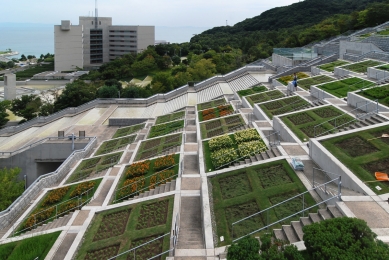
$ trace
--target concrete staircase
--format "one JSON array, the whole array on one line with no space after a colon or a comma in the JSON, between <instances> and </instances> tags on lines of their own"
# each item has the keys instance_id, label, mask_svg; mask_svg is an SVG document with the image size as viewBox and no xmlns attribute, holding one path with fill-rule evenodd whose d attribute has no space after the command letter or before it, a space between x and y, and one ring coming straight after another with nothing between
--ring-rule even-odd
<instances>
[{"instance_id":1,"label":"concrete staircase","mask_svg":"<svg viewBox=\"0 0 389 260\"><path fill-rule=\"evenodd\" d=\"M67 225L73 214L73 212L71 212L71 213L54 220L46 224L44 224L22 234L25 235L44 231L56 228L62 227Z\"/></svg>"},{"instance_id":2,"label":"concrete staircase","mask_svg":"<svg viewBox=\"0 0 389 260\"><path fill-rule=\"evenodd\" d=\"M139 194L138 196L134 196L133 198L129 198L128 201L140 198L142 198L158 194L160 194L171 191L174 191L176 187L176 180L172 180L171 182L167 182L166 184L162 184L158 186L154 189L150 189L150 190Z\"/></svg>"},{"instance_id":3,"label":"concrete staircase","mask_svg":"<svg viewBox=\"0 0 389 260\"><path fill-rule=\"evenodd\" d=\"M316 213L309 213L308 217L304 217L300 218L300 221L292 221L290 225L283 225L281 229L274 229L273 232L275 238L285 241L289 241L291 243L295 243L303 240L303 227L323 220L335 218L343 216L341 212L334 206L327 206L327 209L321 209Z\"/></svg>"},{"instance_id":4,"label":"concrete staircase","mask_svg":"<svg viewBox=\"0 0 389 260\"><path fill-rule=\"evenodd\" d=\"M237 162L236 162L232 165L228 167L231 168L238 166L255 162L265 160L276 157L281 156L281 154L276 147L272 147L272 148L263 152L250 156L250 158L248 159L242 159L241 161Z\"/></svg>"},{"instance_id":5,"label":"concrete staircase","mask_svg":"<svg viewBox=\"0 0 389 260\"><path fill-rule=\"evenodd\" d=\"M383 123L389 121L378 114L376 114L372 116L363 120L356 122L344 127L338 129L339 132L351 130L360 128L381 123Z\"/></svg>"},{"instance_id":6,"label":"concrete staircase","mask_svg":"<svg viewBox=\"0 0 389 260\"><path fill-rule=\"evenodd\" d=\"M219 97L223 95L223 92L218 82L215 84L211 85L208 87L204 88L197 92L197 103L203 103L213 99L217 97Z\"/></svg>"}]
</instances>

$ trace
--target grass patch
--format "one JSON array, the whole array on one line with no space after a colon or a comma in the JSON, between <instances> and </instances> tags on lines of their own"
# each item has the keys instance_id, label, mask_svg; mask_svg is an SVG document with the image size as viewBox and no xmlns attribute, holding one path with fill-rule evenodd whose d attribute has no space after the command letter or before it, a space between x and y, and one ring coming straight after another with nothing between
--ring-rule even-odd
<instances>
[{"instance_id":1,"label":"grass patch","mask_svg":"<svg viewBox=\"0 0 389 260\"><path fill-rule=\"evenodd\" d=\"M230 116L222 118L221 118L207 122L201 123L200 126L201 133L202 139L215 137L216 136L225 134L231 132L244 125L246 123L245 122L241 116L242 115L232 115L234 116Z\"/></svg>"},{"instance_id":2,"label":"grass patch","mask_svg":"<svg viewBox=\"0 0 389 260\"><path fill-rule=\"evenodd\" d=\"M102 212L96 215L84 237L84 241L81 246L77 254L76 259L107 259L167 233L171 232L172 215L174 203L174 196L168 197L122 207ZM167 236L163 238L136 250L137 259L147 259L168 250L170 246L170 237ZM118 218L119 218L120 227L124 230L114 233L109 231L107 227L116 225ZM124 255L115 259L127 259L127 257L132 257L133 251L131 255ZM154 259L165 259L166 255L162 257ZM104 237L100 236L103 231ZM96 241L96 237L101 238Z\"/></svg>"},{"instance_id":3,"label":"grass patch","mask_svg":"<svg viewBox=\"0 0 389 260\"><path fill-rule=\"evenodd\" d=\"M325 75L319 75L321 76L317 76L310 78L305 79L298 81L298 86L303 88L307 90L309 90L311 86L320 84L336 80L332 78Z\"/></svg>"},{"instance_id":4,"label":"grass patch","mask_svg":"<svg viewBox=\"0 0 389 260\"><path fill-rule=\"evenodd\" d=\"M198 117L200 122L225 116L233 113L234 111L232 106L228 104L226 105L221 105L217 107L213 108L206 109L199 112L198 113Z\"/></svg>"},{"instance_id":5,"label":"grass patch","mask_svg":"<svg viewBox=\"0 0 389 260\"><path fill-rule=\"evenodd\" d=\"M237 90L237 94L241 97L249 95L251 95L263 92L268 90L269 89L264 86L258 85L260 86L255 86L251 88L238 91Z\"/></svg>"},{"instance_id":6,"label":"grass patch","mask_svg":"<svg viewBox=\"0 0 389 260\"><path fill-rule=\"evenodd\" d=\"M175 113L161 116L157 117L155 125L169 122L177 120L183 118L185 115L185 111L182 111Z\"/></svg>"},{"instance_id":7,"label":"grass patch","mask_svg":"<svg viewBox=\"0 0 389 260\"><path fill-rule=\"evenodd\" d=\"M288 83L292 81L294 77L294 74L290 74L292 75L289 75L278 78L277 79L280 83L286 86L288 85ZM300 79L307 78L310 76L308 75L307 74L302 72L297 72L299 73L296 73L298 80Z\"/></svg>"},{"instance_id":8,"label":"grass patch","mask_svg":"<svg viewBox=\"0 0 389 260\"><path fill-rule=\"evenodd\" d=\"M386 65L385 65L377 67L377 69L388 71L389 71L389 64L388 64Z\"/></svg>"},{"instance_id":9,"label":"grass patch","mask_svg":"<svg viewBox=\"0 0 389 260\"><path fill-rule=\"evenodd\" d=\"M389 182L375 182L375 172L384 172L389 174L389 138L380 138L372 140L369 140L389 133L389 126L383 126L372 129L337 137L326 140L321 142L325 148L346 166L359 178L369 186L372 190L378 194L384 194L389 192ZM376 186L381 187L382 191L376 190Z\"/></svg>"},{"instance_id":10,"label":"grass patch","mask_svg":"<svg viewBox=\"0 0 389 260\"><path fill-rule=\"evenodd\" d=\"M264 103L258 106L264 111L267 116L272 120L273 116L287 113L294 111L300 110L309 106L311 104L310 103L299 96L293 96L295 97L290 97L283 99L278 99L280 100Z\"/></svg>"},{"instance_id":11,"label":"grass patch","mask_svg":"<svg viewBox=\"0 0 389 260\"><path fill-rule=\"evenodd\" d=\"M384 85L382 86L376 87L368 89L366 89L362 91L357 93L357 94L367 98L371 100L378 100L379 103L385 105L385 106L389 106L389 85Z\"/></svg>"},{"instance_id":12,"label":"grass patch","mask_svg":"<svg viewBox=\"0 0 389 260\"><path fill-rule=\"evenodd\" d=\"M382 35L389 35L389 29L387 29L377 32L377 34Z\"/></svg>"},{"instance_id":13,"label":"grass patch","mask_svg":"<svg viewBox=\"0 0 389 260\"><path fill-rule=\"evenodd\" d=\"M348 65L343 66L342 68L355 72L360 73L366 73L368 67L372 67L383 64L383 62L380 62L371 60L367 60L367 61L360 62Z\"/></svg>"},{"instance_id":14,"label":"grass patch","mask_svg":"<svg viewBox=\"0 0 389 260\"><path fill-rule=\"evenodd\" d=\"M162 153L162 152L174 147L179 146L182 144L182 134L175 134L173 135L165 136L160 138L156 138L151 140L142 141L138 150L138 152L135 158L135 160L143 160L149 158L154 157Z\"/></svg>"},{"instance_id":15,"label":"grass patch","mask_svg":"<svg viewBox=\"0 0 389 260\"><path fill-rule=\"evenodd\" d=\"M156 125L152 127L149 133L148 138L152 138L160 136L166 135L180 129L184 127L184 120L177 120L179 121L175 121L163 124Z\"/></svg>"},{"instance_id":16,"label":"grass patch","mask_svg":"<svg viewBox=\"0 0 389 260\"><path fill-rule=\"evenodd\" d=\"M232 238L232 233L235 238L243 236L260 228L292 214L302 209L302 198L297 199L267 212L269 214L259 215L242 222L231 228L232 223L250 215L258 212L307 190L286 160L280 160L274 162L232 171L210 178L210 182L212 185L213 203L216 225L217 237L224 236L225 240L223 243L219 241L218 246L222 246L231 244ZM311 195L305 194L305 207L314 205L315 203ZM287 220L285 224L298 219L297 216ZM283 223L272 226L272 228L280 228ZM315 209L309 212L315 212Z\"/></svg>"},{"instance_id":17,"label":"grass patch","mask_svg":"<svg viewBox=\"0 0 389 260\"><path fill-rule=\"evenodd\" d=\"M127 127L121 128L118 129L115 133L112 138L117 138L125 136L130 135L144 128L145 126L145 124L143 123L141 124L135 125Z\"/></svg>"},{"instance_id":18,"label":"grass patch","mask_svg":"<svg viewBox=\"0 0 389 260\"><path fill-rule=\"evenodd\" d=\"M16 76L17 80L20 80L32 78L35 74L41 73L47 71L54 71L54 63L49 63L51 64L45 64L39 65L29 68L28 68L23 71L16 72Z\"/></svg>"},{"instance_id":19,"label":"grass patch","mask_svg":"<svg viewBox=\"0 0 389 260\"><path fill-rule=\"evenodd\" d=\"M253 107L254 103L260 103L271 100L281 98L286 96L280 91L278 90L271 90L273 91L269 91L258 94L252 95L246 97L247 100Z\"/></svg>"},{"instance_id":20,"label":"grass patch","mask_svg":"<svg viewBox=\"0 0 389 260\"><path fill-rule=\"evenodd\" d=\"M69 183L76 182L89 177L93 174L96 174L109 168L118 163L123 153L124 152L118 152L116 153L102 156L90 158L90 159L83 160L77 168L69 178L66 183Z\"/></svg>"},{"instance_id":21,"label":"grass patch","mask_svg":"<svg viewBox=\"0 0 389 260\"><path fill-rule=\"evenodd\" d=\"M102 144L99 148L95 154L95 156L112 152L120 149L125 147L129 144L133 143L135 141L136 137L136 135L133 135L129 136L104 142Z\"/></svg>"},{"instance_id":22,"label":"grass patch","mask_svg":"<svg viewBox=\"0 0 389 260\"><path fill-rule=\"evenodd\" d=\"M335 126L346 124L352 121L354 118L348 115L343 112L332 106L325 106L327 107L318 108L310 110L281 117L281 119L294 133L301 141L306 142L310 138L321 136L326 132L331 133L336 131ZM336 118L336 122L332 120L330 120Z\"/></svg>"},{"instance_id":23,"label":"grass patch","mask_svg":"<svg viewBox=\"0 0 389 260\"><path fill-rule=\"evenodd\" d=\"M353 78L349 78L317 86L319 88L335 96L340 98L347 97L347 93L353 91L377 85L373 82L354 77Z\"/></svg>"},{"instance_id":24,"label":"grass patch","mask_svg":"<svg viewBox=\"0 0 389 260\"><path fill-rule=\"evenodd\" d=\"M343 66L344 65L348 64L350 63L342 60L339 60L329 63L318 66L321 69L329 72L333 72L335 67Z\"/></svg>"},{"instance_id":25,"label":"grass patch","mask_svg":"<svg viewBox=\"0 0 389 260\"><path fill-rule=\"evenodd\" d=\"M24 239L20 241L0 245L0 259L16 260L27 259L44 259L57 239L61 232L60 230L56 232Z\"/></svg>"},{"instance_id":26,"label":"grass patch","mask_svg":"<svg viewBox=\"0 0 389 260\"><path fill-rule=\"evenodd\" d=\"M208 102L202 103L197 105L197 109L198 111L211 108L214 107L215 107L226 104L226 100L223 98L215 100L213 100Z\"/></svg>"}]
</instances>

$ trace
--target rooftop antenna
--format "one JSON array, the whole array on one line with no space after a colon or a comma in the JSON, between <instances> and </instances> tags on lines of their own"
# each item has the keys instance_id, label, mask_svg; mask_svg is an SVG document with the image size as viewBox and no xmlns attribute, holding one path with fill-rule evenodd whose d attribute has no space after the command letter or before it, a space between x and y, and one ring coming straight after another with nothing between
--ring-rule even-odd
<instances>
[{"instance_id":1,"label":"rooftop antenna","mask_svg":"<svg viewBox=\"0 0 389 260\"><path fill-rule=\"evenodd\" d=\"M98 21L98 13L97 0L95 0L95 29L99 28L98 27L98 23L97 25Z\"/></svg>"}]
</instances>

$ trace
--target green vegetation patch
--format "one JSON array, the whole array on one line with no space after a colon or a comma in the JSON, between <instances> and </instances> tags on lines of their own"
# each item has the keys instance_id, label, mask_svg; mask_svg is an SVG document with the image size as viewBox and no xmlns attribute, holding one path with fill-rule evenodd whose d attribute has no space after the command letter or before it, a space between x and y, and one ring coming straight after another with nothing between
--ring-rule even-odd
<instances>
[{"instance_id":1,"label":"green vegetation patch","mask_svg":"<svg viewBox=\"0 0 389 260\"><path fill-rule=\"evenodd\" d=\"M259 107L264 111L267 116L272 120L273 116L287 113L294 111L300 110L310 106L310 103L299 96L295 96L293 97L289 97L284 99L280 99L276 101L269 102L260 104Z\"/></svg>"},{"instance_id":2,"label":"green vegetation patch","mask_svg":"<svg viewBox=\"0 0 389 260\"><path fill-rule=\"evenodd\" d=\"M385 63L371 60L367 60L367 61L360 62L344 66L342 68L355 72L360 73L366 73L368 67L372 67L383 64Z\"/></svg>"},{"instance_id":3,"label":"green vegetation patch","mask_svg":"<svg viewBox=\"0 0 389 260\"><path fill-rule=\"evenodd\" d=\"M102 156L90 158L82 161L73 173L69 178L66 183L73 183L92 176L92 174L97 174L109 168L118 163L123 153L124 152L119 152L115 153Z\"/></svg>"},{"instance_id":4,"label":"green vegetation patch","mask_svg":"<svg viewBox=\"0 0 389 260\"><path fill-rule=\"evenodd\" d=\"M143 141L140 145L138 152L135 158L135 162L137 160L142 160L153 157L157 156L162 153L165 152L171 148L173 148L182 144L182 134L176 134L172 135L166 136L159 138L157 138L150 140Z\"/></svg>"},{"instance_id":5,"label":"green vegetation patch","mask_svg":"<svg viewBox=\"0 0 389 260\"><path fill-rule=\"evenodd\" d=\"M201 135L203 139L207 138L211 138L216 136L225 134L233 131L246 124L245 123L245 122L241 116L242 115L232 115L234 116L230 116L206 122L200 124Z\"/></svg>"},{"instance_id":6,"label":"green vegetation patch","mask_svg":"<svg viewBox=\"0 0 389 260\"><path fill-rule=\"evenodd\" d=\"M347 97L347 93L350 92L360 89L366 88L369 87L376 85L374 82L372 82L358 78L354 77L353 78L349 78L317 86L319 88L337 97L344 98L342 97Z\"/></svg>"},{"instance_id":7,"label":"green vegetation patch","mask_svg":"<svg viewBox=\"0 0 389 260\"><path fill-rule=\"evenodd\" d=\"M148 138L152 138L160 136L166 135L180 129L184 127L184 120L177 120L179 121L175 121L163 124L156 125L152 127L149 133Z\"/></svg>"},{"instance_id":8,"label":"green vegetation patch","mask_svg":"<svg viewBox=\"0 0 389 260\"><path fill-rule=\"evenodd\" d=\"M223 98L215 100L213 100L208 102L202 103L197 105L197 109L198 111L211 108L214 107L215 107L226 104L227 103L225 99Z\"/></svg>"},{"instance_id":9,"label":"green vegetation patch","mask_svg":"<svg viewBox=\"0 0 389 260\"><path fill-rule=\"evenodd\" d=\"M389 64L388 64L386 65L385 65L377 67L377 69L388 71L389 71Z\"/></svg>"},{"instance_id":10,"label":"green vegetation patch","mask_svg":"<svg viewBox=\"0 0 389 260\"><path fill-rule=\"evenodd\" d=\"M130 135L144 128L145 126L144 122L143 124L140 124L127 127L121 128L118 129L112 138L117 138L125 136Z\"/></svg>"},{"instance_id":11,"label":"green vegetation patch","mask_svg":"<svg viewBox=\"0 0 389 260\"><path fill-rule=\"evenodd\" d=\"M24 239L19 241L0 245L0 259L14 260L33 259L44 259L57 239L61 232L60 230L56 232Z\"/></svg>"},{"instance_id":12,"label":"green vegetation patch","mask_svg":"<svg viewBox=\"0 0 389 260\"><path fill-rule=\"evenodd\" d=\"M241 97L249 95L251 95L263 92L268 90L268 88L264 86L260 85L259 86L255 86L251 88L238 91L237 90L237 94Z\"/></svg>"},{"instance_id":13,"label":"green vegetation patch","mask_svg":"<svg viewBox=\"0 0 389 260\"><path fill-rule=\"evenodd\" d=\"M263 214L259 214L237 224L232 228L232 223L241 219L249 216L299 194L307 190L286 160L279 160L273 162L232 171L209 178L212 186L214 217L216 224L217 237L224 236L225 240L223 243L219 241L218 246L231 244L232 237L238 238L299 211L302 210L303 201L301 197L294 199ZM304 207L312 206L316 203L308 193L304 197L305 203ZM280 228L282 224L289 224L291 220L296 220L303 215L290 218L284 222L273 226L270 228ZM309 213L305 211L305 216ZM315 212L315 209L309 212Z\"/></svg>"},{"instance_id":14,"label":"green vegetation patch","mask_svg":"<svg viewBox=\"0 0 389 260\"><path fill-rule=\"evenodd\" d=\"M384 126L372 129L337 137L322 141L323 146L355 174L359 178L369 186L372 190L378 194L384 194L389 192L389 182L376 182L375 172L380 172L389 173L389 138L380 138L384 134L389 134L389 126ZM380 191L375 188L377 186L381 187Z\"/></svg>"},{"instance_id":15,"label":"green vegetation patch","mask_svg":"<svg viewBox=\"0 0 389 260\"><path fill-rule=\"evenodd\" d=\"M294 133L300 140L304 142L311 138L320 136L332 133L337 131L336 127L345 127L350 124L356 120L354 118L332 106L325 106L327 107L318 108L310 110L281 117L281 119Z\"/></svg>"},{"instance_id":16,"label":"green vegetation patch","mask_svg":"<svg viewBox=\"0 0 389 260\"><path fill-rule=\"evenodd\" d=\"M271 90L273 91L269 91L258 94L252 95L246 97L247 100L253 107L254 103L260 103L271 100L281 98L285 96L281 91L277 90Z\"/></svg>"},{"instance_id":17,"label":"green vegetation patch","mask_svg":"<svg viewBox=\"0 0 389 260\"><path fill-rule=\"evenodd\" d=\"M325 75L319 75L321 76L316 76L314 77L301 80L298 81L298 86L303 88L307 90L309 90L311 86L312 86L328 82L332 81L336 80L335 79Z\"/></svg>"},{"instance_id":18,"label":"green vegetation patch","mask_svg":"<svg viewBox=\"0 0 389 260\"><path fill-rule=\"evenodd\" d=\"M183 118L185 115L185 111L182 111L175 113L161 116L157 117L155 125L169 122L177 120Z\"/></svg>"},{"instance_id":19,"label":"green vegetation patch","mask_svg":"<svg viewBox=\"0 0 389 260\"><path fill-rule=\"evenodd\" d=\"M98 213L96 215L85 235L84 240L77 254L76 259L107 259L116 255L127 251L135 247L148 242L171 231L172 215L174 203L174 196L168 197L122 207ZM170 249L170 236L168 235L136 250L137 259L148 259ZM120 222L120 232L112 231L106 227L113 227ZM117 259L128 259L133 257L133 251L129 254L125 254ZM159 259L163 259L168 255L162 255ZM104 237L99 234L104 232Z\"/></svg>"},{"instance_id":20,"label":"green vegetation patch","mask_svg":"<svg viewBox=\"0 0 389 260\"><path fill-rule=\"evenodd\" d=\"M203 110L199 112L198 113L198 117L200 122L203 121L211 120L212 119L222 117L233 113L234 111L233 107L229 104L225 104L227 105L221 105L216 107Z\"/></svg>"},{"instance_id":21,"label":"green vegetation patch","mask_svg":"<svg viewBox=\"0 0 389 260\"><path fill-rule=\"evenodd\" d=\"M278 78L277 79L280 83L286 86L287 86L289 82L293 81L294 75L295 74L290 74L292 75L289 75ZM298 80L305 78L307 78L310 76L308 75L307 74L302 72L297 72L299 73L296 73Z\"/></svg>"},{"instance_id":22,"label":"green vegetation patch","mask_svg":"<svg viewBox=\"0 0 389 260\"><path fill-rule=\"evenodd\" d=\"M362 91L357 93L357 94L367 98L371 100L378 100L379 103L385 105L385 106L389 106L389 85L385 85L381 86L368 89Z\"/></svg>"},{"instance_id":23,"label":"green vegetation patch","mask_svg":"<svg viewBox=\"0 0 389 260\"><path fill-rule=\"evenodd\" d=\"M329 72L333 72L335 67L343 66L344 65L348 64L350 63L342 60L339 60L329 63L318 66L321 69Z\"/></svg>"},{"instance_id":24,"label":"green vegetation patch","mask_svg":"<svg viewBox=\"0 0 389 260\"><path fill-rule=\"evenodd\" d=\"M136 135L133 135L129 136L112 140L104 142L102 144L99 148L95 154L96 156L99 155L108 153L121 149L134 142L136 138Z\"/></svg>"},{"instance_id":25,"label":"green vegetation patch","mask_svg":"<svg viewBox=\"0 0 389 260\"><path fill-rule=\"evenodd\" d=\"M4 169L0 169L0 195L1 193L0 200L0 211L2 211L8 208L24 191L24 187L25 183L22 179L20 181L18 177L22 169L18 168L12 168L8 169L6 168L2 168Z\"/></svg>"},{"instance_id":26,"label":"green vegetation patch","mask_svg":"<svg viewBox=\"0 0 389 260\"><path fill-rule=\"evenodd\" d=\"M49 63L51 64L45 64L39 65L29 68L28 68L23 71L16 72L16 76L17 80L20 80L32 78L35 74L41 73L47 71L54 71L54 63Z\"/></svg>"}]
</instances>

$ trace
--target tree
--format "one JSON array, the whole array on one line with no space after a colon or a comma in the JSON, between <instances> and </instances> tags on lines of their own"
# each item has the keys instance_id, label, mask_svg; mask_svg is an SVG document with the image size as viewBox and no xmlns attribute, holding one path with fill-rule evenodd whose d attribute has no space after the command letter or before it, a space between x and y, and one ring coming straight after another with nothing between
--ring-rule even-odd
<instances>
[{"instance_id":1,"label":"tree","mask_svg":"<svg viewBox=\"0 0 389 260\"><path fill-rule=\"evenodd\" d=\"M172 76L171 76L169 72L158 72L153 78L152 82L151 82L154 94L155 93L164 93L173 90L173 86L174 80Z\"/></svg>"},{"instance_id":2,"label":"tree","mask_svg":"<svg viewBox=\"0 0 389 260\"><path fill-rule=\"evenodd\" d=\"M103 86L99 88L96 95L97 95L98 98L118 98L119 92L119 90L114 86Z\"/></svg>"},{"instance_id":3,"label":"tree","mask_svg":"<svg viewBox=\"0 0 389 260\"><path fill-rule=\"evenodd\" d=\"M4 169L0 169L0 192L1 196L0 197L0 211L7 209L7 207L11 205L14 201L16 199L23 193L24 189L24 181L22 181L18 180L18 175L20 174L21 170L20 168L2 168Z\"/></svg>"},{"instance_id":4,"label":"tree","mask_svg":"<svg viewBox=\"0 0 389 260\"><path fill-rule=\"evenodd\" d=\"M177 66L178 65L181 63L181 58L178 56L173 56L172 59L173 64Z\"/></svg>"},{"instance_id":5,"label":"tree","mask_svg":"<svg viewBox=\"0 0 389 260\"><path fill-rule=\"evenodd\" d=\"M10 108L11 104L11 101L7 100L5 100L0 102L0 128L2 128L9 120L8 118L9 114L5 111Z\"/></svg>"},{"instance_id":6,"label":"tree","mask_svg":"<svg viewBox=\"0 0 389 260\"><path fill-rule=\"evenodd\" d=\"M15 98L17 99L12 100L10 109L15 115L20 116L24 118L25 119L21 121L18 123L22 123L24 122L32 119L38 116L39 111L42 104L41 98L35 95L23 95L19 98Z\"/></svg>"},{"instance_id":7,"label":"tree","mask_svg":"<svg viewBox=\"0 0 389 260\"><path fill-rule=\"evenodd\" d=\"M197 62L193 64L192 63L188 69L188 71L192 76L193 80L200 81L211 77L215 75L216 71L216 68L215 64L213 64L211 60L202 59Z\"/></svg>"},{"instance_id":8,"label":"tree","mask_svg":"<svg viewBox=\"0 0 389 260\"><path fill-rule=\"evenodd\" d=\"M233 244L228 248L227 259L230 260L258 260L260 259L259 254L260 245L258 240L250 237L245 237L235 244Z\"/></svg>"},{"instance_id":9,"label":"tree","mask_svg":"<svg viewBox=\"0 0 389 260\"><path fill-rule=\"evenodd\" d=\"M81 80L77 80L67 84L63 92L57 99L54 103L55 111L59 111L68 107L76 107L88 102L96 98L96 85L92 84L88 84Z\"/></svg>"},{"instance_id":10,"label":"tree","mask_svg":"<svg viewBox=\"0 0 389 260\"><path fill-rule=\"evenodd\" d=\"M20 59L18 60L22 61L26 61L27 59L25 55L23 54L22 54Z\"/></svg>"}]
</instances>

